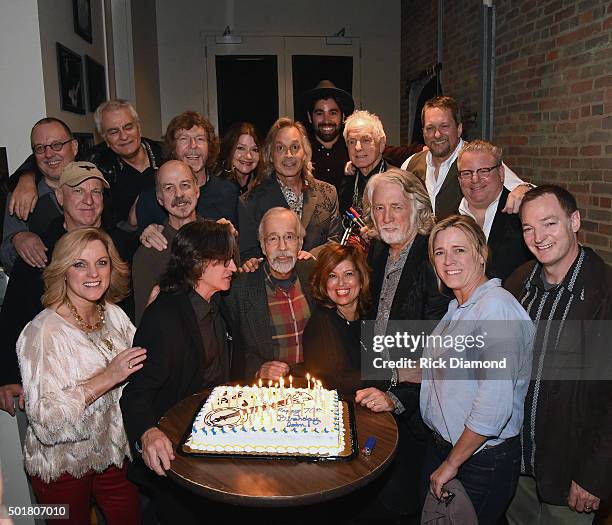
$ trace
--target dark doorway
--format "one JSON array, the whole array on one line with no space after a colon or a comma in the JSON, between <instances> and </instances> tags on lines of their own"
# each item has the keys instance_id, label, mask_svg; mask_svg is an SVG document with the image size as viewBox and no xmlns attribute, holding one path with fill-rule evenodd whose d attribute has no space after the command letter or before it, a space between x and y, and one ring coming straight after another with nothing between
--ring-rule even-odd
<instances>
[{"instance_id":1,"label":"dark doorway","mask_svg":"<svg viewBox=\"0 0 612 525\"><path fill-rule=\"evenodd\" d=\"M303 107L301 99L302 93L313 88L322 80L330 80L339 88L352 94L353 62L353 58L349 56L305 55L292 55L294 118L302 122L308 127L307 108Z\"/></svg>"},{"instance_id":2,"label":"dark doorway","mask_svg":"<svg viewBox=\"0 0 612 525\"><path fill-rule=\"evenodd\" d=\"M438 81L438 77L434 75L423 88L417 102L415 107L413 131L412 132L412 143L424 144L423 132L422 130L421 113L425 102L431 98L442 95L441 87Z\"/></svg>"},{"instance_id":3,"label":"dark doorway","mask_svg":"<svg viewBox=\"0 0 612 525\"><path fill-rule=\"evenodd\" d=\"M273 55L249 55L245 56L235 55L216 55L217 101L219 128L218 132L221 137L233 123L247 121L255 125L261 136L265 136L270 127L278 117L278 88L277 57Z\"/></svg>"}]
</instances>

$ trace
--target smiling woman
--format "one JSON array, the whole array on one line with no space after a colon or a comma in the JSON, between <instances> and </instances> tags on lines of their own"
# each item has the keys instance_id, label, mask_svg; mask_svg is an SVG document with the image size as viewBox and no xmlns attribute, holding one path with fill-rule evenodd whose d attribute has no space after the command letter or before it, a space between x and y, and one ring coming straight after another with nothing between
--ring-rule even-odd
<instances>
[{"instance_id":1,"label":"smiling woman","mask_svg":"<svg viewBox=\"0 0 612 525\"><path fill-rule=\"evenodd\" d=\"M453 215L435 224L429 239L429 257L440 280L453 291L456 299L450 303L447 312L433 332L433 336L452 337L454 341L481 338L482 344L467 351L464 357L473 359L474 369L456 365L462 363L465 349L456 343L450 347L427 345L422 353L426 363L439 362L446 366L439 368L424 366L420 396L420 410L424 422L433 432L425 458L425 479L429 486L421 488L440 500L446 483L456 478L463 484L481 524L495 524L504 512L514 493L518 481L521 447L518 435L523 421L523 405L530 379L534 326L526 312L511 294L502 288L500 279L488 280L485 274L488 251L485 235L474 219L468 216ZM490 372L496 368L505 368L502 374Z\"/></svg>"},{"instance_id":2,"label":"smiling woman","mask_svg":"<svg viewBox=\"0 0 612 525\"><path fill-rule=\"evenodd\" d=\"M83 228L68 233L56 244L51 262L44 272L45 293L41 301L46 308L25 327L17 344L17 348L29 422L24 445L25 467L31 478L34 491L40 504L61 502L70 504L70 523L88 523L90 498L93 494L109 524L140 523L137 488L127 480L126 473L130 453L119 407L119 400L125 380L141 368L146 357L146 349L130 348L135 329L123 311L113 304L127 294L127 264L121 260L109 236L97 228Z\"/></svg>"}]
</instances>

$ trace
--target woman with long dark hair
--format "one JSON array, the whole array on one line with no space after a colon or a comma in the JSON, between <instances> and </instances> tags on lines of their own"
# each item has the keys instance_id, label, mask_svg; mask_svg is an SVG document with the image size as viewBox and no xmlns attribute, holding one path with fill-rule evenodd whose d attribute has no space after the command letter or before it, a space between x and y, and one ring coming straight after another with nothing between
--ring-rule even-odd
<instances>
[{"instance_id":1,"label":"woman with long dark hair","mask_svg":"<svg viewBox=\"0 0 612 525\"><path fill-rule=\"evenodd\" d=\"M239 187L241 195L252 189L261 179L263 161L260 161L260 153L262 149L262 141L255 127L250 122L240 122L231 126L222 138L220 147L219 162L219 175L233 182Z\"/></svg>"}]
</instances>

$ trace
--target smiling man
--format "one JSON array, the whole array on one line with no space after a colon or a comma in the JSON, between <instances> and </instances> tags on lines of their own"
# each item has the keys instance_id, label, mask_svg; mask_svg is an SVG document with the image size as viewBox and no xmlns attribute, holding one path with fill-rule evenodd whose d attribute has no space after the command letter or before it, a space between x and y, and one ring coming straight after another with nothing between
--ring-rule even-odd
<instances>
[{"instance_id":1,"label":"smiling man","mask_svg":"<svg viewBox=\"0 0 612 525\"><path fill-rule=\"evenodd\" d=\"M534 348L533 375L525 402L525 415L521 438L522 450L521 472L516 495L506 515L510 524L590 523L601 502L611 495L612 483L612 383L609 376L599 380L591 376L596 368L609 369L609 329L598 338L600 324L592 323L582 325L576 321L610 321L612 317L612 269L592 250L579 244L577 235L582 223L575 197L565 189L555 185L544 185L527 192L521 205L520 214L525 242L537 260L525 263L508 278L505 286L521 303L532 319L538 321ZM569 361L572 368L559 368Z\"/></svg>"},{"instance_id":2,"label":"smiling man","mask_svg":"<svg viewBox=\"0 0 612 525\"><path fill-rule=\"evenodd\" d=\"M219 142L212 124L202 115L193 111L187 111L171 119L164 137L164 149L168 158L181 161L189 167L197 181L200 193L196 207L197 215L203 218L214 220L225 218L238 228L239 190L234 184L217 176L212 173L219 151ZM140 231L153 224L140 239L147 248L152 246L160 250L165 249L167 245L161 233L163 226L167 219L167 211L160 205L154 188L148 188L140 195L136 209L138 226Z\"/></svg>"},{"instance_id":3,"label":"smiling man","mask_svg":"<svg viewBox=\"0 0 612 525\"><path fill-rule=\"evenodd\" d=\"M61 120L54 118L43 118L32 127L30 139L36 165L34 174L38 182L37 187L38 199L32 212L25 221L8 213L11 193L7 198L2 245L0 249L1 258L6 271L10 273L18 254L30 266L42 268L48 263L47 249L40 237L55 218L61 215L61 209L58 205L54 190L58 186L61 173L66 166L75 159L78 149L78 144L67 125Z\"/></svg>"},{"instance_id":4,"label":"smiling man","mask_svg":"<svg viewBox=\"0 0 612 525\"><path fill-rule=\"evenodd\" d=\"M458 154L465 144L461 137L463 130L461 112L456 100L446 95L429 99L423 107L421 114L424 140L430 150L417 153L408 158L402 165L402 169L415 173L426 185L437 221L457 212L459 204L463 196L458 183L457 162ZM511 192L506 211L516 214L522 195L534 185L524 183L505 164L505 185Z\"/></svg>"},{"instance_id":5,"label":"smiling man","mask_svg":"<svg viewBox=\"0 0 612 525\"><path fill-rule=\"evenodd\" d=\"M499 278L503 281L517 268L533 257L524 242L520 220L516 214L502 213L510 193L504 186L505 167L502 161L502 148L486 141L476 140L466 144L459 153L457 162L458 168L459 185L464 196L459 205L459 214L471 216L478 224L486 236L490 254L486 273L489 278Z\"/></svg>"},{"instance_id":6,"label":"smiling man","mask_svg":"<svg viewBox=\"0 0 612 525\"><path fill-rule=\"evenodd\" d=\"M300 219L306 231L303 249L309 251L340 237L340 223L338 215L338 199L334 185L315 179L312 175L312 149L303 124L282 116L271 127L267 135L263 149L264 175L261 183L245 196L245 205L255 224L259 225L264 214L270 209L276 207L284 207L292 210Z\"/></svg>"},{"instance_id":7,"label":"smiling man","mask_svg":"<svg viewBox=\"0 0 612 525\"><path fill-rule=\"evenodd\" d=\"M345 118L354 111L354 102L351 95L347 92L338 88L330 80L322 80L315 88L305 92L302 97L304 104L307 108L307 112L312 131L309 136L312 147L313 174L315 178L333 184L339 193L346 163L350 160L345 142L342 138L342 128Z\"/></svg>"},{"instance_id":8,"label":"smiling man","mask_svg":"<svg viewBox=\"0 0 612 525\"><path fill-rule=\"evenodd\" d=\"M170 246L178 231L182 226L196 220L196 206L200 193L200 188L194 173L186 163L176 160L171 160L162 165L156 175L156 194L158 203L167 211L168 218L161 233L167 241L167 248L161 251L141 245L133 256L132 275L134 292L136 325L138 325L142 316L152 289L165 269L170 258Z\"/></svg>"},{"instance_id":9,"label":"smiling man","mask_svg":"<svg viewBox=\"0 0 612 525\"><path fill-rule=\"evenodd\" d=\"M386 142L386 135L381 120L374 114L364 110L359 110L350 115L345 122L344 137L348 150L351 162L356 171L355 175L343 177L339 200L341 210L345 211L351 206L358 210L362 209L361 202L364 189L368 181L374 174L381 173L387 170L388 164L383 158Z\"/></svg>"},{"instance_id":10,"label":"smiling man","mask_svg":"<svg viewBox=\"0 0 612 525\"><path fill-rule=\"evenodd\" d=\"M5 295L3 307L0 311L0 386L0 408L14 414L12 395L22 395L16 353L16 343L20 333L27 323L42 311L41 297L44 291L42 269L32 267L19 258L14 267ZM56 198L63 212L50 223L41 237L43 243L48 249L47 255L51 258L55 244L65 232L84 227L101 227L104 189L109 187L101 172L90 162L71 162L63 170L55 190ZM23 409L23 398L20 398L20 404Z\"/></svg>"},{"instance_id":11,"label":"smiling man","mask_svg":"<svg viewBox=\"0 0 612 525\"><path fill-rule=\"evenodd\" d=\"M296 366L303 362L303 349L302 336L313 306L308 285L308 280L314 264L312 260L298 262L297 255L302 246L305 230L297 215L292 211L279 206L265 212L259 226L259 241L266 260L254 272L241 274L236 277L229 293L223 303L223 310L232 333L235 353L234 361L241 360L244 366L235 367L234 376L238 377L270 379L276 381L280 378L296 371Z\"/></svg>"},{"instance_id":12,"label":"smiling man","mask_svg":"<svg viewBox=\"0 0 612 525\"><path fill-rule=\"evenodd\" d=\"M373 239L368 252L368 263L371 268L371 309L367 317L372 320L374 336L381 337L405 330L410 321L439 320L445 314L450 299L440 293L436 276L428 260L428 236L433 224L430 201L424 186L414 174L395 168L389 168L386 172L374 174L369 180L363 198L364 213L369 225L379 232L380 239ZM386 377L382 377L378 388L367 388L357 392L355 401L366 406L371 403L397 416L400 444L394 466L388 475L378 498L389 511L412 515L419 512L418 492L420 467L428 437L418 409L419 385L401 382L396 369L392 369ZM382 353L381 357L389 359L390 355Z\"/></svg>"}]
</instances>

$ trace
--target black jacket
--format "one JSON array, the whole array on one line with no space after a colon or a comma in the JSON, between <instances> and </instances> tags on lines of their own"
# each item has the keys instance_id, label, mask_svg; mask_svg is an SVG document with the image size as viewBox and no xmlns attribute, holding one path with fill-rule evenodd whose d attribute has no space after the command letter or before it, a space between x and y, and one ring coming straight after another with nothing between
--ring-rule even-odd
<instances>
[{"instance_id":1,"label":"black jacket","mask_svg":"<svg viewBox=\"0 0 612 525\"><path fill-rule=\"evenodd\" d=\"M161 292L153 303L147 307L135 335L133 344L147 349L147 357L144 367L138 372L132 375L122 394L121 405L126 431L131 445L138 441L146 430L157 425L160 418L175 404L184 398L205 388L212 387L229 379L229 365L230 359L227 338L223 342L226 352L222 357L223 373L214 384L203 384L203 371L205 350L195 313L187 293L179 293L173 294Z\"/></svg>"},{"instance_id":2,"label":"black jacket","mask_svg":"<svg viewBox=\"0 0 612 525\"><path fill-rule=\"evenodd\" d=\"M523 239L521 223L518 214L508 214L501 211L505 206L509 193L509 189L503 188L494 219L492 224L487 243L490 250L490 258L486 273L489 278L500 278L503 283L510 274L520 266L533 258Z\"/></svg>"},{"instance_id":3,"label":"black jacket","mask_svg":"<svg viewBox=\"0 0 612 525\"><path fill-rule=\"evenodd\" d=\"M431 321L441 319L447 310L450 298L439 291L437 278L428 258L428 237L417 234L405 262L392 304L389 319L388 330L395 328L402 330L407 329L404 324L395 324L391 321ZM372 307L368 319L376 319L390 246L378 240L373 240L368 253L368 263L372 269L371 278ZM419 386L401 383L395 387L391 388L391 392L396 395L406 409L403 415L407 428L419 439L425 439L427 433L419 412ZM389 385L376 385L384 391Z\"/></svg>"},{"instance_id":4,"label":"black jacket","mask_svg":"<svg viewBox=\"0 0 612 525\"><path fill-rule=\"evenodd\" d=\"M604 500L612 494L612 380L609 353L609 329L596 334L596 324L583 324L580 348L572 345L577 320L612 321L612 269L592 249L584 248L586 257L577 279L571 283L572 266L560 286L574 290L574 297L557 346L546 353L544 366L551 370L551 359L565 355L579 355L587 362L596 350L601 380L586 380L578 381L558 379L540 381L535 426L535 440L536 444L535 467L538 492L545 503L566 506L570 486L572 479L590 493ZM541 265L536 261L529 261L516 270L506 281L505 286L520 302L529 290L539 296L554 293L559 287L546 292L540 279ZM548 325L544 320L539 323L536 345ZM536 367L538 348L534 348L534 375ZM554 316L558 320L563 312L558 311ZM540 304L536 298L534 309ZM536 264L534 276L530 279Z\"/></svg>"}]
</instances>

